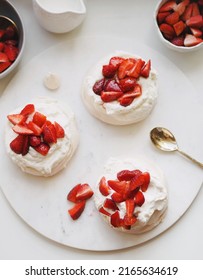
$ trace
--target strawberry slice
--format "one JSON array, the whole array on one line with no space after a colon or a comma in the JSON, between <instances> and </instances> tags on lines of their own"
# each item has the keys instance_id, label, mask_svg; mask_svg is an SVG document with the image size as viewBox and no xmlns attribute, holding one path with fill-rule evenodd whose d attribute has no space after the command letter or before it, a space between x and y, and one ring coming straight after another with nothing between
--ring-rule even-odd
<instances>
[{"instance_id":1,"label":"strawberry slice","mask_svg":"<svg viewBox=\"0 0 203 280\"><path fill-rule=\"evenodd\" d=\"M55 121L54 124L56 132L56 137L59 138L64 138L65 136L65 132L63 128L60 124Z\"/></svg>"},{"instance_id":2,"label":"strawberry slice","mask_svg":"<svg viewBox=\"0 0 203 280\"><path fill-rule=\"evenodd\" d=\"M90 198L91 198L94 193L93 192L89 185L85 183L86 184L81 184L81 186L77 189L76 198L76 202L77 202L89 199Z\"/></svg>"},{"instance_id":3,"label":"strawberry slice","mask_svg":"<svg viewBox=\"0 0 203 280\"><path fill-rule=\"evenodd\" d=\"M70 216L73 220L77 220L80 217L84 210L85 208L86 202L85 200L80 202L79 202L75 204L72 208L68 210L68 212Z\"/></svg>"},{"instance_id":4,"label":"strawberry slice","mask_svg":"<svg viewBox=\"0 0 203 280\"><path fill-rule=\"evenodd\" d=\"M121 89L123 93L125 93L129 91L133 90L136 84L136 79L131 77L126 77L128 78L121 79L119 82L119 86Z\"/></svg>"},{"instance_id":5,"label":"strawberry slice","mask_svg":"<svg viewBox=\"0 0 203 280\"><path fill-rule=\"evenodd\" d=\"M135 204L134 199L129 199L125 201L126 207L126 215L124 217L124 225L129 226L130 226L136 223L137 219L134 215Z\"/></svg>"},{"instance_id":6,"label":"strawberry slice","mask_svg":"<svg viewBox=\"0 0 203 280\"><path fill-rule=\"evenodd\" d=\"M40 127L42 127L45 123L47 119L45 115L41 113L36 111L33 116L33 120L32 121Z\"/></svg>"},{"instance_id":7,"label":"strawberry slice","mask_svg":"<svg viewBox=\"0 0 203 280\"><path fill-rule=\"evenodd\" d=\"M99 189L100 193L104 196L108 196L110 193L110 188L107 183L106 180L106 178L104 177L102 177L99 183Z\"/></svg>"},{"instance_id":8,"label":"strawberry slice","mask_svg":"<svg viewBox=\"0 0 203 280\"><path fill-rule=\"evenodd\" d=\"M157 17L158 24L160 24L164 22L165 18L169 15L170 15L170 14L169 10L168 12L158 12Z\"/></svg>"},{"instance_id":9,"label":"strawberry slice","mask_svg":"<svg viewBox=\"0 0 203 280\"><path fill-rule=\"evenodd\" d=\"M56 143L57 141L56 130L54 125L52 124L44 126L43 127L43 132L42 130L44 142L47 143Z\"/></svg>"},{"instance_id":10,"label":"strawberry slice","mask_svg":"<svg viewBox=\"0 0 203 280\"><path fill-rule=\"evenodd\" d=\"M35 147L39 145L40 145L41 141L41 137L39 136L31 135L30 134L29 139L30 146Z\"/></svg>"},{"instance_id":11,"label":"strawberry slice","mask_svg":"<svg viewBox=\"0 0 203 280\"><path fill-rule=\"evenodd\" d=\"M8 62L9 61L8 57L4 52L0 52L0 63Z\"/></svg>"},{"instance_id":12,"label":"strawberry slice","mask_svg":"<svg viewBox=\"0 0 203 280\"><path fill-rule=\"evenodd\" d=\"M110 218L110 222L113 227L120 227L121 225L121 220L120 216L119 211L115 211L111 216Z\"/></svg>"},{"instance_id":13,"label":"strawberry slice","mask_svg":"<svg viewBox=\"0 0 203 280\"><path fill-rule=\"evenodd\" d=\"M29 143L29 137L27 134L24 138L24 141L22 151L22 156L24 156L28 153L30 144Z\"/></svg>"},{"instance_id":14,"label":"strawberry slice","mask_svg":"<svg viewBox=\"0 0 203 280\"><path fill-rule=\"evenodd\" d=\"M101 93L104 88L104 84L106 79L104 78L101 79L95 82L94 86L93 87L93 92L98 95L101 95Z\"/></svg>"},{"instance_id":15,"label":"strawberry slice","mask_svg":"<svg viewBox=\"0 0 203 280\"><path fill-rule=\"evenodd\" d=\"M5 44L4 51L7 56L9 60L13 62L17 57L19 52L19 49L17 47L10 44Z\"/></svg>"},{"instance_id":16,"label":"strawberry slice","mask_svg":"<svg viewBox=\"0 0 203 280\"><path fill-rule=\"evenodd\" d=\"M115 76L117 69L117 67L111 64L107 64L109 65L103 65L102 72L103 76L106 78L113 78Z\"/></svg>"},{"instance_id":17,"label":"strawberry slice","mask_svg":"<svg viewBox=\"0 0 203 280\"><path fill-rule=\"evenodd\" d=\"M184 41L184 45L187 47L191 47L199 44L203 42L203 40L200 38L198 38L191 34L186 34Z\"/></svg>"},{"instance_id":18,"label":"strawberry slice","mask_svg":"<svg viewBox=\"0 0 203 280\"><path fill-rule=\"evenodd\" d=\"M125 199L123 195L117 192L114 192L111 196L112 200L117 203L121 203L121 202L125 201Z\"/></svg>"},{"instance_id":19,"label":"strawberry slice","mask_svg":"<svg viewBox=\"0 0 203 280\"><path fill-rule=\"evenodd\" d=\"M140 76L141 75L143 77L148 78L150 73L151 67L151 60L149 60L143 67L141 70Z\"/></svg>"},{"instance_id":20,"label":"strawberry slice","mask_svg":"<svg viewBox=\"0 0 203 280\"><path fill-rule=\"evenodd\" d=\"M34 135L37 136L41 135L42 132L42 128L35 124L34 122L30 121L27 125L27 127L31 130L32 130Z\"/></svg>"},{"instance_id":21,"label":"strawberry slice","mask_svg":"<svg viewBox=\"0 0 203 280\"><path fill-rule=\"evenodd\" d=\"M103 207L109 209L113 211L119 210L119 209L117 205L114 200L110 199L111 198L106 198L106 200L104 202Z\"/></svg>"},{"instance_id":22,"label":"strawberry slice","mask_svg":"<svg viewBox=\"0 0 203 280\"><path fill-rule=\"evenodd\" d=\"M181 18L183 21L187 21L192 15L193 6L192 3L188 5L185 10L181 17Z\"/></svg>"},{"instance_id":23,"label":"strawberry slice","mask_svg":"<svg viewBox=\"0 0 203 280\"><path fill-rule=\"evenodd\" d=\"M129 71L130 70L132 69L135 63L135 60L133 60L129 58L130 59L127 59L123 60L123 61L120 65L118 69L118 73L117 74L119 79L122 79L126 77Z\"/></svg>"},{"instance_id":24,"label":"strawberry slice","mask_svg":"<svg viewBox=\"0 0 203 280\"><path fill-rule=\"evenodd\" d=\"M0 42L0 52L2 52L4 48L4 43L2 42Z\"/></svg>"},{"instance_id":25,"label":"strawberry slice","mask_svg":"<svg viewBox=\"0 0 203 280\"><path fill-rule=\"evenodd\" d=\"M142 172L139 170L131 170L133 171L127 170L123 170L117 173L117 179L120 181L128 181L132 180L132 178L141 174Z\"/></svg>"},{"instance_id":26,"label":"strawberry slice","mask_svg":"<svg viewBox=\"0 0 203 280\"><path fill-rule=\"evenodd\" d=\"M179 21L179 18L180 16L178 12L174 12L170 14L165 18L165 22L168 24L173 25Z\"/></svg>"},{"instance_id":27,"label":"strawberry slice","mask_svg":"<svg viewBox=\"0 0 203 280\"><path fill-rule=\"evenodd\" d=\"M81 187L81 184L78 184L72 188L69 192L67 196L67 200L68 200L75 203L78 202L76 200L76 196L78 191Z\"/></svg>"},{"instance_id":28,"label":"strawberry slice","mask_svg":"<svg viewBox=\"0 0 203 280\"><path fill-rule=\"evenodd\" d=\"M130 190L132 191L142 186L145 182L145 177L142 172L140 175L139 173L136 177L135 175L130 182Z\"/></svg>"},{"instance_id":29,"label":"strawberry slice","mask_svg":"<svg viewBox=\"0 0 203 280\"><path fill-rule=\"evenodd\" d=\"M173 25L174 30L176 34L176 36L178 36L184 31L186 27L185 23L181 20L179 21Z\"/></svg>"},{"instance_id":30,"label":"strawberry slice","mask_svg":"<svg viewBox=\"0 0 203 280\"><path fill-rule=\"evenodd\" d=\"M136 84L133 90L126 93L121 96L118 100L121 106L128 106L132 103L135 98L139 97L142 93L142 89L140 85L138 84Z\"/></svg>"},{"instance_id":31,"label":"strawberry slice","mask_svg":"<svg viewBox=\"0 0 203 280\"><path fill-rule=\"evenodd\" d=\"M112 215L107 211L103 208L105 207L100 207L99 210L99 212L103 214L103 215L110 216Z\"/></svg>"},{"instance_id":32,"label":"strawberry slice","mask_svg":"<svg viewBox=\"0 0 203 280\"><path fill-rule=\"evenodd\" d=\"M46 156L48 154L50 147L47 143L45 143L41 142L40 145L39 145L33 148L37 151L37 152L44 156Z\"/></svg>"},{"instance_id":33,"label":"strawberry slice","mask_svg":"<svg viewBox=\"0 0 203 280\"><path fill-rule=\"evenodd\" d=\"M103 102L111 102L116 100L121 96L122 96L123 93L120 91L121 92L111 91L105 92L107 91L102 91L101 94L101 98Z\"/></svg>"},{"instance_id":34,"label":"strawberry slice","mask_svg":"<svg viewBox=\"0 0 203 280\"><path fill-rule=\"evenodd\" d=\"M124 60L124 58L115 56L116 57L112 57L109 62L109 64L110 64L116 67L117 70L120 65Z\"/></svg>"},{"instance_id":35,"label":"strawberry slice","mask_svg":"<svg viewBox=\"0 0 203 280\"><path fill-rule=\"evenodd\" d=\"M196 37L202 37L202 31L200 29L194 28L191 27L190 29L192 33L192 35L194 35Z\"/></svg>"},{"instance_id":36,"label":"strawberry slice","mask_svg":"<svg viewBox=\"0 0 203 280\"><path fill-rule=\"evenodd\" d=\"M127 73L128 76L136 78L136 79L139 78L141 71L141 70L145 63L142 59L137 59L135 62L134 66L130 69Z\"/></svg>"},{"instance_id":37,"label":"strawberry slice","mask_svg":"<svg viewBox=\"0 0 203 280\"><path fill-rule=\"evenodd\" d=\"M189 18L186 22L186 25L190 27L199 28L201 28L203 25L203 19L201 15L195 15L197 16L193 16Z\"/></svg>"},{"instance_id":38,"label":"strawberry slice","mask_svg":"<svg viewBox=\"0 0 203 280\"><path fill-rule=\"evenodd\" d=\"M18 135L15 139L14 138L10 144L10 146L11 150L17 154L22 154L25 141L26 137L25 135Z\"/></svg>"},{"instance_id":39,"label":"strawberry slice","mask_svg":"<svg viewBox=\"0 0 203 280\"><path fill-rule=\"evenodd\" d=\"M141 185L141 189L143 192L147 192L146 191L148 188L150 181L150 174L148 172L144 172L143 171L142 176L144 176L144 183Z\"/></svg>"},{"instance_id":40,"label":"strawberry slice","mask_svg":"<svg viewBox=\"0 0 203 280\"><path fill-rule=\"evenodd\" d=\"M11 62L9 61L1 63L0 64L0 73L1 73L7 69L11 64Z\"/></svg>"},{"instance_id":41,"label":"strawberry slice","mask_svg":"<svg viewBox=\"0 0 203 280\"><path fill-rule=\"evenodd\" d=\"M119 84L113 79L105 83L104 90L106 92L112 92L110 91L115 92L122 92L120 86L119 88Z\"/></svg>"},{"instance_id":42,"label":"strawberry slice","mask_svg":"<svg viewBox=\"0 0 203 280\"><path fill-rule=\"evenodd\" d=\"M16 124L21 124L25 122L27 118L26 117L26 116L19 114L10 114L12 115L8 115L7 117L10 122L15 125Z\"/></svg>"},{"instance_id":43,"label":"strawberry slice","mask_svg":"<svg viewBox=\"0 0 203 280\"><path fill-rule=\"evenodd\" d=\"M137 220L136 216L134 216L130 217L126 215L125 214L124 219L123 221L125 226L130 226L134 225L137 221Z\"/></svg>"},{"instance_id":44,"label":"strawberry slice","mask_svg":"<svg viewBox=\"0 0 203 280\"><path fill-rule=\"evenodd\" d=\"M127 182L125 181L112 180L108 180L108 184L110 188L119 193L122 194L124 193L127 187Z\"/></svg>"},{"instance_id":45,"label":"strawberry slice","mask_svg":"<svg viewBox=\"0 0 203 280\"><path fill-rule=\"evenodd\" d=\"M27 116L31 114L35 111L35 108L33 104L28 104L21 110L20 114L23 115Z\"/></svg>"},{"instance_id":46,"label":"strawberry slice","mask_svg":"<svg viewBox=\"0 0 203 280\"><path fill-rule=\"evenodd\" d=\"M169 1L167 2L160 7L159 11L162 12L170 11L175 10L175 9L177 5L175 1Z\"/></svg>"},{"instance_id":47,"label":"strawberry slice","mask_svg":"<svg viewBox=\"0 0 203 280\"><path fill-rule=\"evenodd\" d=\"M184 36L181 35L181 36L174 37L171 41L171 43L177 46L184 46Z\"/></svg>"},{"instance_id":48,"label":"strawberry slice","mask_svg":"<svg viewBox=\"0 0 203 280\"><path fill-rule=\"evenodd\" d=\"M174 7L174 11L179 13L180 16L183 14L186 8L186 6L184 2L181 2Z\"/></svg>"},{"instance_id":49,"label":"strawberry slice","mask_svg":"<svg viewBox=\"0 0 203 280\"><path fill-rule=\"evenodd\" d=\"M175 37L175 32L172 26L168 24L164 23L163 23L159 26L160 30L165 38L170 40L173 39L174 35Z\"/></svg>"},{"instance_id":50,"label":"strawberry slice","mask_svg":"<svg viewBox=\"0 0 203 280\"><path fill-rule=\"evenodd\" d=\"M139 206L140 207L144 204L145 200L145 198L142 192L140 191L139 191L135 194L134 199L135 206Z\"/></svg>"},{"instance_id":51,"label":"strawberry slice","mask_svg":"<svg viewBox=\"0 0 203 280\"><path fill-rule=\"evenodd\" d=\"M26 135L30 135L33 134L33 131L28 128L25 126L21 124L16 124L16 125L12 127L13 131L18 134Z\"/></svg>"}]
</instances>

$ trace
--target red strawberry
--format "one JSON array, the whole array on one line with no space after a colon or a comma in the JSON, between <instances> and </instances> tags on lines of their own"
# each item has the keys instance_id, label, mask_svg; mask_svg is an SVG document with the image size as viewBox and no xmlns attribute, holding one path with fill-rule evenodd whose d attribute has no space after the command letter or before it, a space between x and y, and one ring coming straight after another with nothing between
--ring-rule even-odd
<instances>
[{"instance_id":1,"label":"red strawberry","mask_svg":"<svg viewBox=\"0 0 203 280\"><path fill-rule=\"evenodd\" d=\"M135 62L134 66L127 72L127 75L131 77L138 78L139 78L141 71L141 70L145 63L142 59L137 59Z\"/></svg>"},{"instance_id":2,"label":"red strawberry","mask_svg":"<svg viewBox=\"0 0 203 280\"><path fill-rule=\"evenodd\" d=\"M88 184L81 184L81 185L78 189L76 195L76 202L83 201L81 200L86 200L92 197L93 193L94 194L92 190Z\"/></svg>"},{"instance_id":3,"label":"red strawberry","mask_svg":"<svg viewBox=\"0 0 203 280\"><path fill-rule=\"evenodd\" d=\"M112 91L105 92L107 91L102 91L101 94L101 98L103 102L111 102L116 100L123 94L120 90L120 92Z\"/></svg>"},{"instance_id":4,"label":"red strawberry","mask_svg":"<svg viewBox=\"0 0 203 280\"><path fill-rule=\"evenodd\" d=\"M9 60L13 62L17 57L19 52L19 49L17 47L10 44L8 45L9 44L5 44L4 51L7 56L9 59Z\"/></svg>"},{"instance_id":5,"label":"red strawberry","mask_svg":"<svg viewBox=\"0 0 203 280\"><path fill-rule=\"evenodd\" d=\"M203 40L201 38L197 38L193 35L189 34L186 34L184 41L184 45L187 47L189 47L197 45L203 42Z\"/></svg>"},{"instance_id":6,"label":"red strawberry","mask_svg":"<svg viewBox=\"0 0 203 280\"><path fill-rule=\"evenodd\" d=\"M184 46L184 37L182 36L177 36L179 37L174 37L171 41L171 43L177 46Z\"/></svg>"},{"instance_id":7,"label":"red strawberry","mask_svg":"<svg viewBox=\"0 0 203 280\"><path fill-rule=\"evenodd\" d=\"M102 72L103 76L106 78L113 78L116 73L117 67L111 64L107 64L109 65L103 65Z\"/></svg>"},{"instance_id":8,"label":"red strawberry","mask_svg":"<svg viewBox=\"0 0 203 280\"><path fill-rule=\"evenodd\" d=\"M126 77L128 72L129 72L130 68L131 70L135 63L135 60L133 60L129 58L130 59L127 59L123 60L123 61L120 65L118 69L118 73L117 74L119 79L122 79Z\"/></svg>"},{"instance_id":9,"label":"red strawberry","mask_svg":"<svg viewBox=\"0 0 203 280\"><path fill-rule=\"evenodd\" d=\"M25 126L21 124L16 124L16 125L12 127L14 128L12 128L14 132L18 134L29 135L33 134L33 131L28 128Z\"/></svg>"},{"instance_id":10,"label":"red strawberry","mask_svg":"<svg viewBox=\"0 0 203 280\"><path fill-rule=\"evenodd\" d=\"M104 202L103 207L109 209L113 211L119 210L118 206L116 205L115 201L111 200L113 199L107 198L106 199Z\"/></svg>"},{"instance_id":11,"label":"red strawberry","mask_svg":"<svg viewBox=\"0 0 203 280\"><path fill-rule=\"evenodd\" d=\"M131 170L133 171L127 170L123 170L117 173L117 177L119 181L129 181L134 177L140 175L142 172L139 170Z\"/></svg>"},{"instance_id":12,"label":"red strawberry","mask_svg":"<svg viewBox=\"0 0 203 280\"><path fill-rule=\"evenodd\" d=\"M109 62L109 64L110 64L116 67L117 70L118 68L123 61L125 59L121 57L112 57Z\"/></svg>"},{"instance_id":13,"label":"red strawberry","mask_svg":"<svg viewBox=\"0 0 203 280\"><path fill-rule=\"evenodd\" d=\"M143 192L147 192L146 191L148 188L150 181L150 174L148 172L144 172L143 171L142 176L144 176L144 183L141 185L141 189Z\"/></svg>"},{"instance_id":14,"label":"red strawberry","mask_svg":"<svg viewBox=\"0 0 203 280\"><path fill-rule=\"evenodd\" d=\"M21 110L20 114L27 116L33 113L35 109L34 105L32 104L28 104Z\"/></svg>"},{"instance_id":15,"label":"red strawberry","mask_svg":"<svg viewBox=\"0 0 203 280\"><path fill-rule=\"evenodd\" d=\"M180 2L179 4L174 7L174 11L178 12L180 16L183 14L186 8L186 6L184 2Z\"/></svg>"},{"instance_id":16,"label":"red strawberry","mask_svg":"<svg viewBox=\"0 0 203 280\"><path fill-rule=\"evenodd\" d=\"M108 212L102 207L100 207L99 210L99 212L107 216L111 216L112 215Z\"/></svg>"},{"instance_id":17,"label":"red strawberry","mask_svg":"<svg viewBox=\"0 0 203 280\"><path fill-rule=\"evenodd\" d=\"M200 15L200 11L197 3L193 2L192 4L191 2L192 8L192 15L190 16L195 16Z\"/></svg>"},{"instance_id":18,"label":"red strawberry","mask_svg":"<svg viewBox=\"0 0 203 280\"><path fill-rule=\"evenodd\" d=\"M10 144L10 146L11 150L17 154L22 154L25 140L26 136L24 135L18 135Z\"/></svg>"},{"instance_id":19,"label":"red strawberry","mask_svg":"<svg viewBox=\"0 0 203 280\"><path fill-rule=\"evenodd\" d=\"M198 16L193 16L189 18L186 22L186 25L190 27L199 28L201 28L203 25L203 19L201 15L196 15Z\"/></svg>"},{"instance_id":20,"label":"red strawberry","mask_svg":"<svg viewBox=\"0 0 203 280\"><path fill-rule=\"evenodd\" d=\"M113 227L120 227L121 225L121 220L120 216L119 211L117 211L113 213L110 218L110 222Z\"/></svg>"},{"instance_id":21,"label":"red strawberry","mask_svg":"<svg viewBox=\"0 0 203 280\"><path fill-rule=\"evenodd\" d=\"M68 210L68 212L71 218L74 220L78 219L81 215L85 208L86 203L85 199L84 201L79 202L75 204L72 208Z\"/></svg>"},{"instance_id":22,"label":"red strawberry","mask_svg":"<svg viewBox=\"0 0 203 280\"><path fill-rule=\"evenodd\" d=\"M100 95L102 91L104 88L105 78L103 78L95 82L95 84L93 86L93 90L95 94Z\"/></svg>"},{"instance_id":23,"label":"red strawberry","mask_svg":"<svg viewBox=\"0 0 203 280\"><path fill-rule=\"evenodd\" d=\"M131 191L132 191L140 187L144 184L145 180L145 177L142 172L140 175L139 173L136 177L135 175L130 182L130 187Z\"/></svg>"},{"instance_id":24,"label":"red strawberry","mask_svg":"<svg viewBox=\"0 0 203 280\"><path fill-rule=\"evenodd\" d=\"M63 128L60 124L55 121L54 124L56 132L56 137L59 138L64 138L65 136L65 132Z\"/></svg>"},{"instance_id":25,"label":"red strawberry","mask_svg":"<svg viewBox=\"0 0 203 280\"><path fill-rule=\"evenodd\" d=\"M43 127L43 138L45 143L55 143L57 142L56 131L55 126L52 124L48 125L47 125Z\"/></svg>"},{"instance_id":26,"label":"red strawberry","mask_svg":"<svg viewBox=\"0 0 203 280\"><path fill-rule=\"evenodd\" d=\"M110 188L107 183L105 177L102 177L99 183L99 190L103 196L108 196L110 192Z\"/></svg>"},{"instance_id":27,"label":"red strawberry","mask_svg":"<svg viewBox=\"0 0 203 280\"><path fill-rule=\"evenodd\" d=\"M127 182L125 181L112 180L108 180L108 184L110 187L111 188L115 191L121 194L123 194L125 191L127 186Z\"/></svg>"},{"instance_id":28,"label":"red strawberry","mask_svg":"<svg viewBox=\"0 0 203 280\"><path fill-rule=\"evenodd\" d=\"M168 1L160 7L159 12L162 12L171 11L175 9L177 5L175 1Z\"/></svg>"},{"instance_id":29,"label":"red strawberry","mask_svg":"<svg viewBox=\"0 0 203 280\"><path fill-rule=\"evenodd\" d=\"M200 29L194 28L191 27L190 29L192 33L192 35L194 35L196 37L202 37L202 31Z\"/></svg>"},{"instance_id":30,"label":"red strawberry","mask_svg":"<svg viewBox=\"0 0 203 280\"><path fill-rule=\"evenodd\" d=\"M24 139L23 147L22 152L22 156L26 155L28 153L29 149L29 136L25 136Z\"/></svg>"},{"instance_id":31,"label":"red strawberry","mask_svg":"<svg viewBox=\"0 0 203 280\"><path fill-rule=\"evenodd\" d=\"M41 141L41 137L39 136L31 135L30 134L29 139L30 146L35 147L39 145L40 145Z\"/></svg>"},{"instance_id":32,"label":"red strawberry","mask_svg":"<svg viewBox=\"0 0 203 280\"><path fill-rule=\"evenodd\" d=\"M33 148L37 151L37 152L44 156L46 156L50 148L50 146L48 144L41 142L40 145L39 145Z\"/></svg>"},{"instance_id":33,"label":"red strawberry","mask_svg":"<svg viewBox=\"0 0 203 280\"><path fill-rule=\"evenodd\" d=\"M165 38L170 40L175 36L175 32L173 28L173 27L168 24L164 23L162 23L159 27L161 32L162 32Z\"/></svg>"},{"instance_id":34,"label":"red strawberry","mask_svg":"<svg viewBox=\"0 0 203 280\"><path fill-rule=\"evenodd\" d=\"M10 114L12 115L8 115L7 117L10 122L15 125L16 124L21 124L25 122L27 118L24 116L20 114Z\"/></svg>"},{"instance_id":35,"label":"red strawberry","mask_svg":"<svg viewBox=\"0 0 203 280\"><path fill-rule=\"evenodd\" d=\"M148 78L150 73L151 67L151 60L149 60L143 67L141 70L140 76L141 75L143 77Z\"/></svg>"},{"instance_id":36,"label":"red strawberry","mask_svg":"<svg viewBox=\"0 0 203 280\"><path fill-rule=\"evenodd\" d=\"M165 18L169 15L170 15L170 12L158 12L157 17L158 24L160 24L164 22Z\"/></svg>"},{"instance_id":37,"label":"red strawberry","mask_svg":"<svg viewBox=\"0 0 203 280\"><path fill-rule=\"evenodd\" d=\"M168 24L173 25L179 21L179 18L180 16L178 12L174 12L170 14L165 18L165 22Z\"/></svg>"},{"instance_id":38,"label":"red strawberry","mask_svg":"<svg viewBox=\"0 0 203 280\"><path fill-rule=\"evenodd\" d=\"M192 15L192 12L193 8L192 3L188 5L185 10L181 17L181 18L183 21L187 21Z\"/></svg>"},{"instance_id":39,"label":"red strawberry","mask_svg":"<svg viewBox=\"0 0 203 280\"><path fill-rule=\"evenodd\" d=\"M145 198L142 192L140 191L139 191L135 194L134 199L135 206L139 206L140 207L144 204L145 200Z\"/></svg>"},{"instance_id":40,"label":"red strawberry","mask_svg":"<svg viewBox=\"0 0 203 280\"><path fill-rule=\"evenodd\" d=\"M6 61L8 62L0 63L0 73L1 73L7 69L11 64L11 62L10 61Z\"/></svg>"},{"instance_id":41,"label":"red strawberry","mask_svg":"<svg viewBox=\"0 0 203 280\"><path fill-rule=\"evenodd\" d=\"M124 93L129 91L133 90L136 84L136 79L131 77L127 77L127 78L122 79L119 81L119 85L121 89Z\"/></svg>"},{"instance_id":42,"label":"red strawberry","mask_svg":"<svg viewBox=\"0 0 203 280\"><path fill-rule=\"evenodd\" d=\"M185 23L181 20L182 21L179 21L173 25L174 30L176 34L176 36L178 36L184 31L186 27Z\"/></svg>"},{"instance_id":43,"label":"red strawberry","mask_svg":"<svg viewBox=\"0 0 203 280\"><path fill-rule=\"evenodd\" d=\"M125 201L125 199L122 194L118 193L119 192L114 192L111 196L112 200L116 202L116 203L120 203L124 201Z\"/></svg>"},{"instance_id":44,"label":"red strawberry","mask_svg":"<svg viewBox=\"0 0 203 280\"><path fill-rule=\"evenodd\" d=\"M78 202L76 200L76 196L78 191L81 187L81 184L78 184L70 190L67 196L67 200L68 200L75 203Z\"/></svg>"},{"instance_id":45,"label":"red strawberry","mask_svg":"<svg viewBox=\"0 0 203 280\"><path fill-rule=\"evenodd\" d=\"M121 89L118 84L115 80L109 80L109 81L105 83L104 91L107 92L121 92Z\"/></svg>"},{"instance_id":46,"label":"red strawberry","mask_svg":"<svg viewBox=\"0 0 203 280\"><path fill-rule=\"evenodd\" d=\"M42 127L45 123L47 119L45 115L41 113L36 111L33 116L33 122L39 126L40 127Z\"/></svg>"},{"instance_id":47,"label":"red strawberry","mask_svg":"<svg viewBox=\"0 0 203 280\"><path fill-rule=\"evenodd\" d=\"M0 52L0 63L8 62L9 61L8 57L4 52Z\"/></svg>"},{"instance_id":48,"label":"red strawberry","mask_svg":"<svg viewBox=\"0 0 203 280\"><path fill-rule=\"evenodd\" d=\"M134 199L129 199L125 201L126 205L126 215L124 217L124 224L128 226L130 226L136 223L137 219L134 215L134 211L135 205Z\"/></svg>"},{"instance_id":49,"label":"red strawberry","mask_svg":"<svg viewBox=\"0 0 203 280\"><path fill-rule=\"evenodd\" d=\"M130 216L125 215L124 217L124 221L123 221L125 226L130 226L134 225L137 221L137 220L136 216L128 217Z\"/></svg>"},{"instance_id":50,"label":"red strawberry","mask_svg":"<svg viewBox=\"0 0 203 280\"><path fill-rule=\"evenodd\" d=\"M27 127L31 130L32 130L34 135L37 136L41 135L42 131L42 128L41 128L33 122L31 120L27 125Z\"/></svg>"},{"instance_id":51,"label":"red strawberry","mask_svg":"<svg viewBox=\"0 0 203 280\"><path fill-rule=\"evenodd\" d=\"M130 94L125 94L120 98L118 99L120 100L118 100L121 106L127 107L128 106L132 103L135 97L136 96L134 96Z\"/></svg>"},{"instance_id":52,"label":"red strawberry","mask_svg":"<svg viewBox=\"0 0 203 280\"><path fill-rule=\"evenodd\" d=\"M0 42L0 52L2 52L4 48L4 43L2 42Z\"/></svg>"}]
</instances>

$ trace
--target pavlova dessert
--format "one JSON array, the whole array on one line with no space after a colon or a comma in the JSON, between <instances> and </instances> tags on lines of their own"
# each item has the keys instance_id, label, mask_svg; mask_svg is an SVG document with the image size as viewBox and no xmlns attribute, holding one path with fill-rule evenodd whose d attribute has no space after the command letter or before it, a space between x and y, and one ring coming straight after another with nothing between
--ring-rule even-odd
<instances>
[{"instance_id":1,"label":"pavlova dessert","mask_svg":"<svg viewBox=\"0 0 203 280\"><path fill-rule=\"evenodd\" d=\"M106 222L113 228L125 232L136 234L147 232L157 226L164 218L167 208L168 201L167 194L166 183L162 171L152 162L145 158L140 157L136 159L126 159L124 160L116 158L110 158L104 168L104 172L97 182L97 187L94 194L95 203L98 210Z\"/></svg>"},{"instance_id":2,"label":"pavlova dessert","mask_svg":"<svg viewBox=\"0 0 203 280\"><path fill-rule=\"evenodd\" d=\"M82 98L86 107L91 114L104 122L115 125L124 125L138 122L144 119L149 115L156 103L158 94L157 79L157 74L151 65L151 60L145 61L140 57L123 51L118 51L100 60L88 73L84 80L82 91Z\"/></svg>"},{"instance_id":3,"label":"pavlova dessert","mask_svg":"<svg viewBox=\"0 0 203 280\"><path fill-rule=\"evenodd\" d=\"M8 120L5 130L5 138L6 148L9 156L15 164L17 164L24 172L38 176L52 176L64 168L73 155L78 145L79 138L74 115L68 106L64 108L60 102L54 99L43 97L36 99L31 103L16 109L7 116Z\"/></svg>"}]
</instances>

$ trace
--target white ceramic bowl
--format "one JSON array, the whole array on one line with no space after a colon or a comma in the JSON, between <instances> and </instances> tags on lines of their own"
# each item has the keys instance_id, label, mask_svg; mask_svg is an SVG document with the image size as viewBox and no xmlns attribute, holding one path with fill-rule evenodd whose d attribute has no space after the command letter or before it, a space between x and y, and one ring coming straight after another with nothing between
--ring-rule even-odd
<instances>
[{"instance_id":1,"label":"white ceramic bowl","mask_svg":"<svg viewBox=\"0 0 203 280\"><path fill-rule=\"evenodd\" d=\"M20 16L16 10L13 5L12 5L7 1L0 1L0 6L1 16L2 16L9 19L9 21L13 22L15 25L17 29L18 33L18 44L19 52L17 57L13 63L5 70L1 73L0 74L0 79L4 78L6 76L12 71L15 69L22 57L23 52L24 48L25 37L24 33L24 29L22 21L20 17Z\"/></svg>"},{"instance_id":2,"label":"white ceramic bowl","mask_svg":"<svg viewBox=\"0 0 203 280\"><path fill-rule=\"evenodd\" d=\"M163 44L169 48L176 51L184 53L185 52L190 52L198 50L203 47L203 43L201 43L195 46L187 47L181 46L177 46L173 44L169 41L166 39L165 39L160 30L157 21L157 15L159 10L161 6L169 0L161 0L157 5L155 9L154 16L154 20L156 29L159 37Z\"/></svg>"},{"instance_id":3,"label":"white ceramic bowl","mask_svg":"<svg viewBox=\"0 0 203 280\"><path fill-rule=\"evenodd\" d=\"M86 8L83 0L33 0L33 6L34 12L39 23L42 27L48 31L55 33L64 33L68 32L72 30L81 24L85 17L86 13Z\"/></svg>"}]
</instances>

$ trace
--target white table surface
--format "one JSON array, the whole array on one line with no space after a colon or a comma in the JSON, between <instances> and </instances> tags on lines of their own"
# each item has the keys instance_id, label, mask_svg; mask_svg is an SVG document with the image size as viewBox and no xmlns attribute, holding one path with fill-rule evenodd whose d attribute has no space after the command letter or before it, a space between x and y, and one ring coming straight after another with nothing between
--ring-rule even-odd
<instances>
[{"instance_id":1,"label":"white table surface","mask_svg":"<svg viewBox=\"0 0 203 280\"><path fill-rule=\"evenodd\" d=\"M203 224L202 220L203 206L203 190L201 190L189 209L178 222L165 232L159 236L139 246L117 251L109 252L92 252L79 250L63 246L47 239L37 233L24 223L10 206L2 192L0 190L0 259L89 259L132 259L136 260L147 259L203 259ZM166 48L159 40L158 36L155 32L152 15L158 0L143 1L139 0L87 0L87 17L81 26L75 30L69 33L61 35L52 34L42 29L37 22L33 12L31 0L10 0L19 12L23 20L26 34L26 43L24 55L20 67L27 64L32 58L48 48L70 37L92 35L100 35L132 36L138 41L147 45L161 53L177 65L182 70L198 92L200 96L199 100L203 106L203 85L202 81L203 71L203 49L194 53L180 54ZM10 76L0 81L0 95L2 93L14 74L13 72ZM200 148L199 159L203 160L203 151L201 146Z\"/></svg>"}]
</instances>

